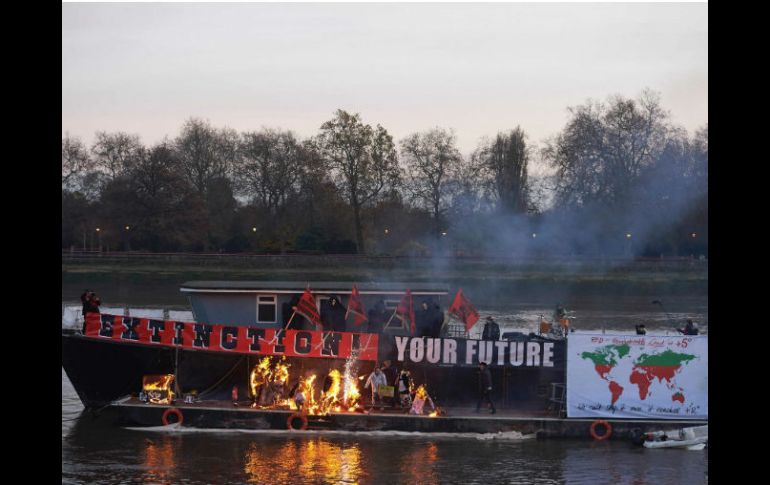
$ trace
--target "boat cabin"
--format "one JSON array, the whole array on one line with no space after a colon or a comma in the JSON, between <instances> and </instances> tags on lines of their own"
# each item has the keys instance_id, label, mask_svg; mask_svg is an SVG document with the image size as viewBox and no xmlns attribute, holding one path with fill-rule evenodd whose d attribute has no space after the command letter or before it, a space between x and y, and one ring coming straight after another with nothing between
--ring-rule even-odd
<instances>
[{"instance_id":1,"label":"boat cabin","mask_svg":"<svg viewBox=\"0 0 770 485\"><path fill-rule=\"evenodd\" d=\"M354 325L352 316L347 319L346 331L373 332L397 335L410 335L410 330L402 325L398 318L392 318L407 289L411 291L414 310L418 314L424 301L433 309L443 314L448 304L448 288L434 285L390 282L386 283L320 282L309 283L305 281L191 281L183 284L179 290L188 298L196 322L202 323L271 328L284 328L291 320L291 329L314 329L311 323L293 310L305 290L309 288L315 300L317 310L324 320L330 313L330 302L333 297L347 310L354 283L358 290L359 297L367 312L368 320L359 326Z\"/></svg>"}]
</instances>

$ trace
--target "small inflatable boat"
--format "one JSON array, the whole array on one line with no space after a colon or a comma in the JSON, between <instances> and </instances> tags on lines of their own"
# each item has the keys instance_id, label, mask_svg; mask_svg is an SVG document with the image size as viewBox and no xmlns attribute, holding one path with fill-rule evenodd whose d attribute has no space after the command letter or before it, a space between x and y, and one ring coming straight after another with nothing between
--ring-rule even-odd
<instances>
[{"instance_id":1,"label":"small inflatable boat","mask_svg":"<svg viewBox=\"0 0 770 485\"><path fill-rule=\"evenodd\" d=\"M643 434L643 446L647 448L681 448L689 450L702 450L707 446L708 440L708 425L702 426L683 428L678 430L650 432Z\"/></svg>"}]
</instances>

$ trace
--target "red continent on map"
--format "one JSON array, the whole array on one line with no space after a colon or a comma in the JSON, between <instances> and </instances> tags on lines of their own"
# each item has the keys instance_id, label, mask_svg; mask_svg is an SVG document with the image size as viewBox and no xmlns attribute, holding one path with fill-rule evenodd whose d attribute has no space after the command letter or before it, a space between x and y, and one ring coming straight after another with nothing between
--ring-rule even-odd
<instances>
[{"instance_id":1,"label":"red continent on map","mask_svg":"<svg viewBox=\"0 0 770 485\"><path fill-rule=\"evenodd\" d=\"M612 400L611 404L614 405L615 403L621 395L624 389L623 387L618 384L614 381L610 381L609 386L610 391L612 395Z\"/></svg>"},{"instance_id":2,"label":"red continent on map","mask_svg":"<svg viewBox=\"0 0 770 485\"><path fill-rule=\"evenodd\" d=\"M640 399L644 400L647 396L651 382L656 378L661 382L665 379L669 384L680 366L635 366L632 371L629 381L638 386ZM682 395L681 402L684 402L684 396Z\"/></svg>"},{"instance_id":3,"label":"red continent on map","mask_svg":"<svg viewBox=\"0 0 770 485\"><path fill-rule=\"evenodd\" d=\"M685 398L683 394L679 392L672 395L672 401L678 401L683 404L684 404L685 400Z\"/></svg>"},{"instance_id":4,"label":"red continent on map","mask_svg":"<svg viewBox=\"0 0 770 485\"><path fill-rule=\"evenodd\" d=\"M611 371L613 366L611 365L595 365L595 369L596 371L602 379L607 379L607 374Z\"/></svg>"}]
</instances>

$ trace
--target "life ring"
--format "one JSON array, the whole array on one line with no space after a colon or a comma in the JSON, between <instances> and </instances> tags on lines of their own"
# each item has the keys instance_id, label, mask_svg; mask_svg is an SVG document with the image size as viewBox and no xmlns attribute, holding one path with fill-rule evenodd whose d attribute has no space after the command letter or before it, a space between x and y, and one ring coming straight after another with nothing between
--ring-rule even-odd
<instances>
[{"instance_id":1,"label":"life ring","mask_svg":"<svg viewBox=\"0 0 770 485\"><path fill-rule=\"evenodd\" d=\"M181 411L177 408L169 408L165 410L162 416L162 421L163 425L169 425L168 416L172 414L176 415L179 425L183 424L183 415Z\"/></svg>"},{"instance_id":2,"label":"life ring","mask_svg":"<svg viewBox=\"0 0 770 485\"><path fill-rule=\"evenodd\" d=\"M604 420L596 420L591 424L590 431L592 438L599 441L607 439L611 436L612 432L612 427L608 421ZM604 426L606 430L602 435L596 434L596 428L601 425Z\"/></svg>"},{"instance_id":3,"label":"life ring","mask_svg":"<svg viewBox=\"0 0 770 485\"><path fill-rule=\"evenodd\" d=\"M308 425L308 420L306 415L297 411L296 413L291 414L287 420L287 426L289 430L306 430ZM299 428L293 427L294 419L300 419L302 424Z\"/></svg>"}]
</instances>

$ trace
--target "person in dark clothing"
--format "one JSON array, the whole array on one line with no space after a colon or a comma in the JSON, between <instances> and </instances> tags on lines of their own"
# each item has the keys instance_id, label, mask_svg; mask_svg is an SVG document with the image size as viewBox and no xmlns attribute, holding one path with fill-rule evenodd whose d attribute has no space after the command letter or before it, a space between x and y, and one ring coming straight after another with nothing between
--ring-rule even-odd
<instances>
[{"instance_id":1,"label":"person in dark clothing","mask_svg":"<svg viewBox=\"0 0 770 485\"><path fill-rule=\"evenodd\" d=\"M332 296L328 301L328 305L322 305L322 310L320 316L325 330L331 330L337 332L344 332L346 329L346 324L345 317L346 309L340 302L338 296Z\"/></svg>"},{"instance_id":2,"label":"person in dark clothing","mask_svg":"<svg viewBox=\"0 0 770 485\"><path fill-rule=\"evenodd\" d=\"M82 312L84 317L88 313L100 313L99 307L101 302L100 298L93 292L88 290L81 296L81 300L83 304Z\"/></svg>"},{"instance_id":3,"label":"person in dark clothing","mask_svg":"<svg viewBox=\"0 0 770 485\"><path fill-rule=\"evenodd\" d=\"M692 320L693 319L687 319L686 326L682 329L677 329L677 331L685 335L697 335L699 334L699 330Z\"/></svg>"},{"instance_id":4,"label":"person in dark clothing","mask_svg":"<svg viewBox=\"0 0 770 485\"><path fill-rule=\"evenodd\" d=\"M636 334L639 335L646 335L647 331L645 325L643 324L639 324L641 325L636 325Z\"/></svg>"},{"instance_id":5,"label":"person in dark clothing","mask_svg":"<svg viewBox=\"0 0 770 485\"><path fill-rule=\"evenodd\" d=\"M85 291L81 296L81 301L83 305L82 312L84 318L82 331L85 335L86 331L86 317L85 319L87 313L100 313L99 306L101 302L100 298L93 292L89 290L85 290Z\"/></svg>"},{"instance_id":6,"label":"person in dark clothing","mask_svg":"<svg viewBox=\"0 0 770 485\"><path fill-rule=\"evenodd\" d=\"M432 306L433 315L432 320L432 333L433 337L441 337L441 332L444 324L445 316L438 305L434 303Z\"/></svg>"},{"instance_id":7,"label":"person in dark clothing","mask_svg":"<svg viewBox=\"0 0 770 485\"><path fill-rule=\"evenodd\" d=\"M479 362L479 399L477 405L476 412L480 412L481 404L485 399L490 408L490 414L495 414L496 410L490 396L492 389L492 379L491 372L485 362Z\"/></svg>"},{"instance_id":8,"label":"person in dark clothing","mask_svg":"<svg viewBox=\"0 0 770 485\"><path fill-rule=\"evenodd\" d=\"M500 337L500 330L499 326L491 316L487 316L482 335L482 340L492 340L497 341Z\"/></svg>"},{"instance_id":9,"label":"person in dark clothing","mask_svg":"<svg viewBox=\"0 0 770 485\"><path fill-rule=\"evenodd\" d=\"M429 305L427 300L421 303L420 309L415 315L415 320L417 333L419 337L430 337L432 332L431 317L431 313L428 305Z\"/></svg>"},{"instance_id":10,"label":"person in dark clothing","mask_svg":"<svg viewBox=\"0 0 770 485\"><path fill-rule=\"evenodd\" d=\"M444 316L439 307L432 300L424 300L421 304L421 308L415 315L418 336L423 337L439 337L444 320Z\"/></svg>"},{"instance_id":11,"label":"person in dark clothing","mask_svg":"<svg viewBox=\"0 0 770 485\"><path fill-rule=\"evenodd\" d=\"M388 319L388 314L384 302L381 300L376 303L374 307L368 311L368 333L381 333L384 325Z\"/></svg>"}]
</instances>

